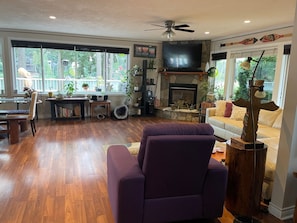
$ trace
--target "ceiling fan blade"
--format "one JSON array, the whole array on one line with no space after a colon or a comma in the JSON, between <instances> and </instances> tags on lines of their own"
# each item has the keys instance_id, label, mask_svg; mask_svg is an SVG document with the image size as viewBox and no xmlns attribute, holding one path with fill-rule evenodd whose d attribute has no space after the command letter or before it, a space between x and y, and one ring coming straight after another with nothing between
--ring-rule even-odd
<instances>
[{"instance_id":1,"label":"ceiling fan blade","mask_svg":"<svg viewBox=\"0 0 297 223\"><path fill-rule=\"evenodd\" d=\"M164 25L152 24L150 25L161 27L166 28Z\"/></svg>"},{"instance_id":2,"label":"ceiling fan blade","mask_svg":"<svg viewBox=\"0 0 297 223\"><path fill-rule=\"evenodd\" d=\"M146 29L143 31L148 31L159 30L163 30L164 28L165 27L161 28L158 28Z\"/></svg>"},{"instance_id":3,"label":"ceiling fan blade","mask_svg":"<svg viewBox=\"0 0 297 223\"><path fill-rule=\"evenodd\" d=\"M175 25L174 28L182 28L191 27L187 24L184 24L180 25Z\"/></svg>"},{"instance_id":4,"label":"ceiling fan blade","mask_svg":"<svg viewBox=\"0 0 297 223\"><path fill-rule=\"evenodd\" d=\"M192 32L190 33L196 32L194 30L182 29L177 28L177 30L175 27L175 30L179 31Z\"/></svg>"}]
</instances>

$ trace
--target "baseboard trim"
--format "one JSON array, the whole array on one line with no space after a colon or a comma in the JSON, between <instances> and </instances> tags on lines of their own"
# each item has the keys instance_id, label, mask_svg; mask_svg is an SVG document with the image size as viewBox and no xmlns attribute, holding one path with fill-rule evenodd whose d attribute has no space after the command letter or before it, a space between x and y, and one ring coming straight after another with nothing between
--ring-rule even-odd
<instances>
[{"instance_id":1,"label":"baseboard trim","mask_svg":"<svg viewBox=\"0 0 297 223\"><path fill-rule=\"evenodd\" d=\"M294 214L295 207L294 205L289 207L281 208L280 208L271 202L270 202L268 207L269 213L281 220L283 220L292 219Z\"/></svg>"}]
</instances>

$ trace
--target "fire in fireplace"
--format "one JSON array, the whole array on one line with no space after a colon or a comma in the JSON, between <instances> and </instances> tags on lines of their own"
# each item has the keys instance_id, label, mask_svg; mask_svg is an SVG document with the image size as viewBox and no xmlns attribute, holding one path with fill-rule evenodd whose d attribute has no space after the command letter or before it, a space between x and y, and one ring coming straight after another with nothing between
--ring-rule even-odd
<instances>
[{"instance_id":1,"label":"fire in fireplace","mask_svg":"<svg viewBox=\"0 0 297 223\"><path fill-rule=\"evenodd\" d=\"M197 98L197 85L195 84L188 84L174 83L170 83L169 86L169 95L168 106L173 104L179 107L180 108L189 108L192 104L192 106L196 104Z\"/></svg>"}]
</instances>

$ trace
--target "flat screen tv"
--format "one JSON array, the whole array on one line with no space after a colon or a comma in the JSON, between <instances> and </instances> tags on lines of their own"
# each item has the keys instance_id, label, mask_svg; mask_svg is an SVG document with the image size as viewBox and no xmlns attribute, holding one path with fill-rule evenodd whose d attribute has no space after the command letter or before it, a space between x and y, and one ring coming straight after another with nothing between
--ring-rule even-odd
<instances>
[{"instance_id":1,"label":"flat screen tv","mask_svg":"<svg viewBox=\"0 0 297 223\"><path fill-rule=\"evenodd\" d=\"M202 41L198 41L194 40L196 41L166 41L162 43L162 47L163 67L168 71L201 71L201 63L202 45Z\"/></svg>"}]
</instances>

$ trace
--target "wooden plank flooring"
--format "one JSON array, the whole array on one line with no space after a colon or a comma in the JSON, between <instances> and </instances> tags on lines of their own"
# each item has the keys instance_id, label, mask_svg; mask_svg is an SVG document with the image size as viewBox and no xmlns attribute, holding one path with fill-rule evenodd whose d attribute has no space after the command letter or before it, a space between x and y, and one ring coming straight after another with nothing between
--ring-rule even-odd
<instances>
[{"instance_id":1,"label":"wooden plank flooring","mask_svg":"<svg viewBox=\"0 0 297 223\"><path fill-rule=\"evenodd\" d=\"M37 135L33 137L30 130L21 134L20 144L9 145L7 139L0 140L0 223L114 223L109 205L106 181L106 155L101 147L106 144L121 144L140 141L143 127L150 123L175 122L171 120L166 120L153 117L149 118L131 118L127 120L116 121L111 119L99 120L95 119L58 121L40 120L36 123L37 127ZM215 220L198 222L229 223L233 222L233 217L228 211L224 211L223 217ZM263 223L283 223L269 214L261 214L260 217ZM285 221L288 223L293 221Z\"/></svg>"}]
</instances>

